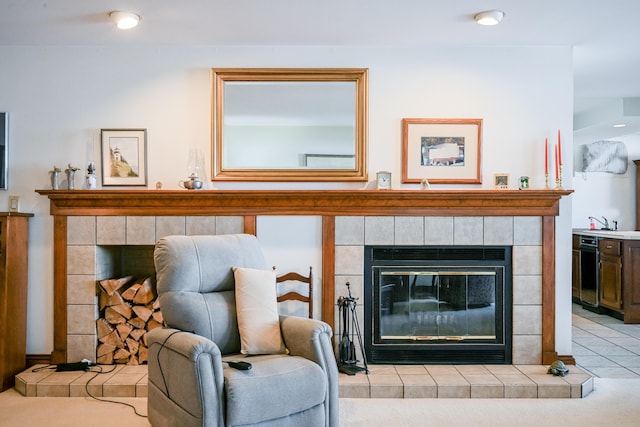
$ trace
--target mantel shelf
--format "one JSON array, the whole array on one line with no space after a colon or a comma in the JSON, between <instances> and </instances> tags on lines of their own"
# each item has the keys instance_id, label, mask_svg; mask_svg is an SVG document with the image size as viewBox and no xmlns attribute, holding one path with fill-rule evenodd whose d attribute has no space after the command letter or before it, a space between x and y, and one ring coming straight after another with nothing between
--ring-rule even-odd
<instances>
[{"instance_id":1,"label":"mantel shelf","mask_svg":"<svg viewBox=\"0 0 640 427\"><path fill-rule=\"evenodd\" d=\"M142 215L146 216L161 215L425 215L446 215L469 216L479 215L494 216L508 215L517 216L558 216L560 197L572 194L571 190L323 190L86 190L35 190L50 199L52 215Z\"/></svg>"}]
</instances>

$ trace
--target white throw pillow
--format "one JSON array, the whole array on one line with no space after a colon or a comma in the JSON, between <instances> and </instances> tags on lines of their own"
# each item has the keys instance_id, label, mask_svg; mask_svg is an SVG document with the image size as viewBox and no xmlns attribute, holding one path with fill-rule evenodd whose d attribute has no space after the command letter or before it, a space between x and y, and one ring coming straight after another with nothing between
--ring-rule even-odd
<instances>
[{"instance_id":1,"label":"white throw pillow","mask_svg":"<svg viewBox=\"0 0 640 427\"><path fill-rule=\"evenodd\" d=\"M287 353L287 350L281 337L276 291L276 273L271 270L262 270L247 268L233 267L235 282L235 294L237 315L241 344L241 353L250 355Z\"/></svg>"}]
</instances>

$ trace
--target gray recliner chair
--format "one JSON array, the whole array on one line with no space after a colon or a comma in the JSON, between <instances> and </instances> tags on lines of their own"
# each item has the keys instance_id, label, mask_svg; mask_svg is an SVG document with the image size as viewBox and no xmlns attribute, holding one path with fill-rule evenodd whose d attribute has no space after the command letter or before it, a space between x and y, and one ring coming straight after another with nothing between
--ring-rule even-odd
<instances>
[{"instance_id":1,"label":"gray recliner chair","mask_svg":"<svg viewBox=\"0 0 640 427\"><path fill-rule=\"evenodd\" d=\"M149 422L154 426L293 426L338 426L338 372L331 342L332 330L326 323L308 318L280 316L281 333L289 354L258 355L243 358L252 364L252 369L243 371L231 368L224 362L246 357L240 353L241 344L236 314L233 266L269 270L258 242L253 235L240 234L211 236L168 236L157 241L154 254L160 307L168 327L154 329L147 334L149 350L148 399Z\"/></svg>"}]
</instances>

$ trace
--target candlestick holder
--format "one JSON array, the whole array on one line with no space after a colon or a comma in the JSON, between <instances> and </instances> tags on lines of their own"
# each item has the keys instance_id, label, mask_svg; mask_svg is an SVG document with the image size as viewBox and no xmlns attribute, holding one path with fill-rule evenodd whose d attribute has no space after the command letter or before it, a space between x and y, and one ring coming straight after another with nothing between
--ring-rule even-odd
<instances>
[{"instance_id":1,"label":"candlestick holder","mask_svg":"<svg viewBox=\"0 0 640 427\"><path fill-rule=\"evenodd\" d=\"M556 179L556 184L555 189L558 190L562 190L562 166L561 163L558 167L559 173L558 172L558 176Z\"/></svg>"},{"instance_id":2,"label":"candlestick holder","mask_svg":"<svg viewBox=\"0 0 640 427\"><path fill-rule=\"evenodd\" d=\"M549 190L550 189L549 184L549 175L547 171L545 174L545 190Z\"/></svg>"}]
</instances>

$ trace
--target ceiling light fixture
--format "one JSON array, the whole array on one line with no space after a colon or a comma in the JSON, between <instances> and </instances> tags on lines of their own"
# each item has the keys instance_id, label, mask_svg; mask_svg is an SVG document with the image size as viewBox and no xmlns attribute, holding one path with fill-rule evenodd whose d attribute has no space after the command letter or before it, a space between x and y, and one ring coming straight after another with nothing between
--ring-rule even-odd
<instances>
[{"instance_id":1,"label":"ceiling light fixture","mask_svg":"<svg viewBox=\"0 0 640 427\"><path fill-rule=\"evenodd\" d=\"M614 124L613 127L616 128L622 128L626 127L626 124L621 123L619 124Z\"/></svg>"},{"instance_id":2,"label":"ceiling light fixture","mask_svg":"<svg viewBox=\"0 0 640 427\"><path fill-rule=\"evenodd\" d=\"M499 10L487 10L489 11L478 12L474 17L477 23L481 25L488 25L486 26L497 25L501 21L504 16L504 12Z\"/></svg>"},{"instance_id":3,"label":"ceiling light fixture","mask_svg":"<svg viewBox=\"0 0 640 427\"><path fill-rule=\"evenodd\" d=\"M108 14L111 19L119 29L129 29L133 28L137 26L140 20L140 16L134 13L128 12L115 11Z\"/></svg>"}]
</instances>

